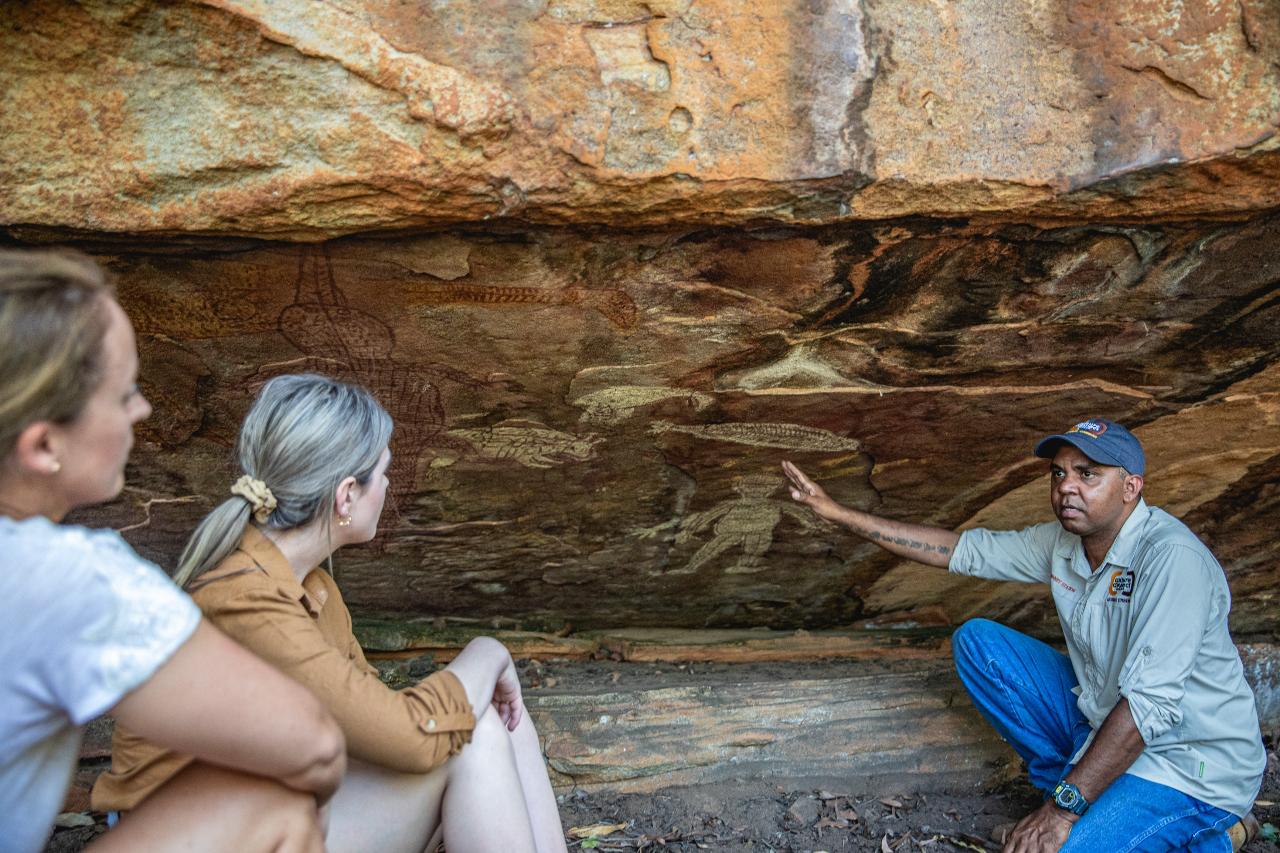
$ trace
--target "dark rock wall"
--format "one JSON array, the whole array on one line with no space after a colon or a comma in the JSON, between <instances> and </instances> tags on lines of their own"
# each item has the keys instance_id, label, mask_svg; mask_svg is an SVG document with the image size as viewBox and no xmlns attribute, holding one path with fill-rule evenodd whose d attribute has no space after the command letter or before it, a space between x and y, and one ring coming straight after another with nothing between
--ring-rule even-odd
<instances>
[{"instance_id":1,"label":"dark rock wall","mask_svg":"<svg viewBox=\"0 0 1280 853\"><path fill-rule=\"evenodd\" d=\"M380 541L339 555L339 577L357 611L512 619L534 625L828 626L940 605L953 621L979 612L1047 628L1042 589L980 584L893 561L839 529L816 526L787 499L777 463L792 458L851 505L939 525L1013 526L1047 518L1045 464L1029 455L1035 439L1090 414L1131 423L1149 447L1148 498L1187 519L1216 549L1234 589L1236 629L1251 633L1276 630L1280 446L1280 216L1260 216L1248 221L1047 227L914 221L792 229L637 232L537 230L338 239L317 245L197 243L89 245L118 276L121 298L139 330L144 385L157 410L141 432L125 500L93 517L123 527L144 552L170 563L194 522L235 480L230 451L239 419L262 380L285 371L319 370L370 387L394 415L392 499Z\"/></svg>"}]
</instances>

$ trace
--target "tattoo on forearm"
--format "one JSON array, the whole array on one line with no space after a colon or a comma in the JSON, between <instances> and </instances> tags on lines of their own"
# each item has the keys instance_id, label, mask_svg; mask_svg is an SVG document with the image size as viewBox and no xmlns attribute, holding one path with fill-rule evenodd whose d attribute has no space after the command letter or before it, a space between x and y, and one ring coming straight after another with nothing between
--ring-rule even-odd
<instances>
[{"instance_id":1,"label":"tattoo on forearm","mask_svg":"<svg viewBox=\"0 0 1280 853\"><path fill-rule=\"evenodd\" d=\"M942 555L949 555L951 551L950 547L943 545L937 545L900 536L882 536L878 531L855 527L855 532L867 539L878 542L885 542L898 545L909 549L926 553L936 553Z\"/></svg>"}]
</instances>

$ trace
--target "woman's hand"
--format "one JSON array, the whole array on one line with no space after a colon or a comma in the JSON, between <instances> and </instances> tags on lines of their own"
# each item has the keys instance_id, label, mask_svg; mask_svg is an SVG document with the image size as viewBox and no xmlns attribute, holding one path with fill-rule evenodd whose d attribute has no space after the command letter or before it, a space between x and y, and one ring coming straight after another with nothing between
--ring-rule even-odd
<instances>
[{"instance_id":1,"label":"woman's hand","mask_svg":"<svg viewBox=\"0 0 1280 853\"><path fill-rule=\"evenodd\" d=\"M491 637L476 637L445 667L456 676L463 686L477 721L492 710L496 711L509 730L514 730L521 720L524 711L520 684L511 655L502 643Z\"/></svg>"},{"instance_id":2,"label":"woman's hand","mask_svg":"<svg viewBox=\"0 0 1280 853\"><path fill-rule=\"evenodd\" d=\"M514 731L521 721L524 711L521 687L513 662L509 662L507 666L496 682L492 699L492 704L509 731Z\"/></svg>"}]
</instances>

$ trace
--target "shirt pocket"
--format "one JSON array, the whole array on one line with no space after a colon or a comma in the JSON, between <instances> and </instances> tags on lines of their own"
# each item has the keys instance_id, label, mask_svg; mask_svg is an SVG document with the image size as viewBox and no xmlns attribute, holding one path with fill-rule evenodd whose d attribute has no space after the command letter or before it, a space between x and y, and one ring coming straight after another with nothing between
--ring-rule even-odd
<instances>
[{"instance_id":1,"label":"shirt pocket","mask_svg":"<svg viewBox=\"0 0 1280 853\"><path fill-rule=\"evenodd\" d=\"M1116 654L1125 655L1130 627L1130 603L1126 602L1109 601L1104 598L1099 598L1090 604L1090 641L1094 647L1109 656Z\"/></svg>"},{"instance_id":2,"label":"shirt pocket","mask_svg":"<svg viewBox=\"0 0 1280 853\"><path fill-rule=\"evenodd\" d=\"M1098 600L1084 605L1080 625L1080 638L1085 648L1085 677L1098 694L1108 696L1118 690L1118 674L1126 655L1126 634L1128 623L1128 613L1107 602Z\"/></svg>"}]
</instances>

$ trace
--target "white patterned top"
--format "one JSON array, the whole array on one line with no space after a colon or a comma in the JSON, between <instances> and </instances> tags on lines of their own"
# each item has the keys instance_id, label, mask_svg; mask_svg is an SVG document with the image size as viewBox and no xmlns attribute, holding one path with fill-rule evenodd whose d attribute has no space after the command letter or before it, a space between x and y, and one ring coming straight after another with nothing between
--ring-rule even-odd
<instances>
[{"instance_id":1,"label":"white patterned top","mask_svg":"<svg viewBox=\"0 0 1280 853\"><path fill-rule=\"evenodd\" d=\"M113 707L124 695L146 681L193 633L201 618L198 608L160 569L139 557L116 533L54 524L41 517L18 522L0 517L0 851L39 851L48 837L74 771L84 724Z\"/></svg>"}]
</instances>

